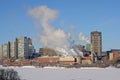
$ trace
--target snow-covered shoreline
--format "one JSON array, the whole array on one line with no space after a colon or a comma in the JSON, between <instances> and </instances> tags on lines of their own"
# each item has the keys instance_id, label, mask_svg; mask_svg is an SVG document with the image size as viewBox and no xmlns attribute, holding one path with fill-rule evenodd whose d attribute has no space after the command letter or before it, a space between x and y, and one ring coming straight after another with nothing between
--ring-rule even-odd
<instances>
[{"instance_id":1,"label":"snow-covered shoreline","mask_svg":"<svg viewBox=\"0 0 120 80\"><path fill-rule=\"evenodd\" d=\"M106 67L107 68L94 67L81 67L77 68L73 67L71 68L61 67L51 66L41 67L29 66L19 66L21 67L17 66L12 66L4 67L1 65L0 64L0 68L7 68L5 69L10 68L14 69L17 68L29 68L27 69L31 68L42 69L119 69L112 66Z\"/></svg>"}]
</instances>

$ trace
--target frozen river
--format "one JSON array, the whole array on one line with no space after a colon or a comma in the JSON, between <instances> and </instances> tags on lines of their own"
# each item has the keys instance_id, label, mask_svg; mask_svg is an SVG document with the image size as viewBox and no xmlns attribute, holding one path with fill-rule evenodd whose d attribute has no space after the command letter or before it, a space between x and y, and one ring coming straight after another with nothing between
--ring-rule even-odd
<instances>
[{"instance_id":1,"label":"frozen river","mask_svg":"<svg viewBox=\"0 0 120 80\"><path fill-rule=\"evenodd\" d=\"M51 68L50 67L44 68L37 68L29 67L25 67L23 68L14 68L18 73L22 79L29 80L120 80L120 69L114 68L109 68L111 67L107 68L78 68L80 69L71 68L67 69L63 68L55 68L57 67Z\"/></svg>"},{"instance_id":2,"label":"frozen river","mask_svg":"<svg viewBox=\"0 0 120 80\"><path fill-rule=\"evenodd\" d=\"M29 68L25 67L27 68L15 68L18 72L22 79L31 80L120 80L120 69L112 68L108 68L104 69L102 68L83 68L79 69L81 68L77 69L71 68L72 69L58 68Z\"/></svg>"}]
</instances>

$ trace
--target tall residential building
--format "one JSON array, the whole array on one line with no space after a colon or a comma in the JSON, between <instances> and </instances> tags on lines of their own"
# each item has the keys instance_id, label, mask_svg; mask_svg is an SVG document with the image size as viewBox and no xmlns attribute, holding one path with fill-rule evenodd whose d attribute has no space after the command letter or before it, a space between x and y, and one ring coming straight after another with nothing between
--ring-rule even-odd
<instances>
[{"instance_id":1,"label":"tall residential building","mask_svg":"<svg viewBox=\"0 0 120 80\"><path fill-rule=\"evenodd\" d=\"M23 37L18 37L20 38L15 38L17 39L13 42L9 42L5 44L3 44L0 48L0 58L6 58L21 59L28 59L34 52L35 54L35 50L33 45L32 44L32 39L31 38Z\"/></svg>"},{"instance_id":2,"label":"tall residential building","mask_svg":"<svg viewBox=\"0 0 120 80\"><path fill-rule=\"evenodd\" d=\"M17 47L17 52L18 58L21 58L22 59L27 57L28 55L28 38L26 37L20 37L16 39Z\"/></svg>"},{"instance_id":3,"label":"tall residential building","mask_svg":"<svg viewBox=\"0 0 120 80\"><path fill-rule=\"evenodd\" d=\"M7 43L2 45L2 58L10 58L10 42Z\"/></svg>"},{"instance_id":4,"label":"tall residential building","mask_svg":"<svg viewBox=\"0 0 120 80\"><path fill-rule=\"evenodd\" d=\"M29 46L28 54L29 58L34 52L35 54L35 50L33 45L32 44L32 39L30 38L28 38L28 48Z\"/></svg>"},{"instance_id":5,"label":"tall residential building","mask_svg":"<svg viewBox=\"0 0 120 80\"><path fill-rule=\"evenodd\" d=\"M16 46L15 42L10 42L10 57L12 58L16 58Z\"/></svg>"},{"instance_id":6,"label":"tall residential building","mask_svg":"<svg viewBox=\"0 0 120 80\"><path fill-rule=\"evenodd\" d=\"M98 56L101 56L102 52L102 33L97 31L93 31L92 33L91 31L91 41L92 51L96 53L97 53Z\"/></svg>"},{"instance_id":7,"label":"tall residential building","mask_svg":"<svg viewBox=\"0 0 120 80\"><path fill-rule=\"evenodd\" d=\"M16 49L17 47L16 52L16 57L20 58L24 58L28 59L35 51L34 46L32 44L32 39L30 38L24 37L20 37L16 39L16 44L15 42L16 46Z\"/></svg>"}]
</instances>

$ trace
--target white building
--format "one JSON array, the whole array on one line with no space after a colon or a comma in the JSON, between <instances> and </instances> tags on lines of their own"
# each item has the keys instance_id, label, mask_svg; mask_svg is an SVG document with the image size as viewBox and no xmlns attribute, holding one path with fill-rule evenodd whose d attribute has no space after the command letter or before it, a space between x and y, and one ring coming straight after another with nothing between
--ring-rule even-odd
<instances>
[{"instance_id":1,"label":"white building","mask_svg":"<svg viewBox=\"0 0 120 80\"><path fill-rule=\"evenodd\" d=\"M28 55L28 48L29 50L28 45L28 41L27 37L20 37L16 39L17 41L16 40L17 44L17 50L18 58L26 58Z\"/></svg>"},{"instance_id":2,"label":"white building","mask_svg":"<svg viewBox=\"0 0 120 80\"><path fill-rule=\"evenodd\" d=\"M10 57L12 58L16 58L16 47L15 42L10 42Z\"/></svg>"},{"instance_id":3,"label":"white building","mask_svg":"<svg viewBox=\"0 0 120 80\"><path fill-rule=\"evenodd\" d=\"M8 56L8 44L6 43L7 44L3 44L2 47L2 55L3 53L2 57L4 58L7 58Z\"/></svg>"},{"instance_id":4,"label":"white building","mask_svg":"<svg viewBox=\"0 0 120 80\"><path fill-rule=\"evenodd\" d=\"M9 42L5 44L4 43L0 49L0 59L1 57L4 58L12 58L19 59L17 58L21 59L28 58L32 55L33 52L34 54L34 50L35 50L33 45L32 44L32 39L25 37L20 37L15 39L17 40L14 42Z\"/></svg>"},{"instance_id":5,"label":"white building","mask_svg":"<svg viewBox=\"0 0 120 80\"><path fill-rule=\"evenodd\" d=\"M24 37L20 37L16 39L17 51L16 52L18 53L16 53L18 56L18 58L29 58L30 54L31 56L33 52L34 54L34 46L32 44L32 39L30 38Z\"/></svg>"}]
</instances>

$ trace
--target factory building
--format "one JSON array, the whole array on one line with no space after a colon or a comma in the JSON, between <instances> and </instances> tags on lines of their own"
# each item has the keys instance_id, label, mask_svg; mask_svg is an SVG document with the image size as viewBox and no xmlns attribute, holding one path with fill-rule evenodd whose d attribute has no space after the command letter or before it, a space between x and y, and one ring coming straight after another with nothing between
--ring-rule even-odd
<instances>
[{"instance_id":1,"label":"factory building","mask_svg":"<svg viewBox=\"0 0 120 80\"><path fill-rule=\"evenodd\" d=\"M56 54L55 50L48 48L40 48L39 50L39 54L40 53L44 56L57 56L57 52Z\"/></svg>"},{"instance_id":2,"label":"factory building","mask_svg":"<svg viewBox=\"0 0 120 80\"><path fill-rule=\"evenodd\" d=\"M57 56L48 57L50 56L41 56L43 57L38 57L38 62L41 63L55 63L59 62L59 57Z\"/></svg>"},{"instance_id":3,"label":"factory building","mask_svg":"<svg viewBox=\"0 0 120 80\"><path fill-rule=\"evenodd\" d=\"M120 56L120 49L112 49L109 51L107 51L107 54L110 61L118 59Z\"/></svg>"},{"instance_id":4,"label":"factory building","mask_svg":"<svg viewBox=\"0 0 120 80\"><path fill-rule=\"evenodd\" d=\"M59 62L62 64L74 64L75 60L75 58L71 56L67 56L65 57L63 56L59 58Z\"/></svg>"},{"instance_id":5,"label":"factory building","mask_svg":"<svg viewBox=\"0 0 120 80\"><path fill-rule=\"evenodd\" d=\"M91 44L93 52L94 52L98 55L96 56L101 56L102 54L102 33L97 31L93 31L92 33L91 31Z\"/></svg>"},{"instance_id":6,"label":"factory building","mask_svg":"<svg viewBox=\"0 0 120 80\"><path fill-rule=\"evenodd\" d=\"M92 64L90 55L89 57L82 58L82 64Z\"/></svg>"}]
</instances>

